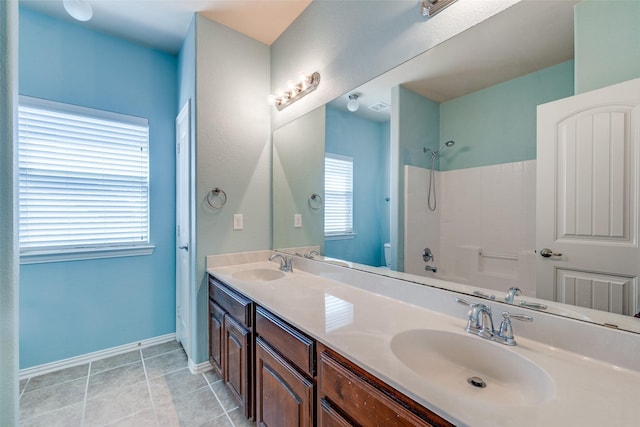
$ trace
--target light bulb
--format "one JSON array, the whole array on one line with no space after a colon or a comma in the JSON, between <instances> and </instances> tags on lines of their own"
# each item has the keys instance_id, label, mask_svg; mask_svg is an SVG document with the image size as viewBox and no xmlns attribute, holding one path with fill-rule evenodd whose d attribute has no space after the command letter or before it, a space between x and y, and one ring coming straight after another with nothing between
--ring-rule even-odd
<instances>
[{"instance_id":1,"label":"light bulb","mask_svg":"<svg viewBox=\"0 0 640 427\"><path fill-rule=\"evenodd\" d=\"M87 21L91 19L93 15L92 5L85 0L63 0L63 5L68 14L75 19L79 21Z\"/></svg>"},{"instance_id":2,"label":"light bulb","mask_svg":"<svg viewBox=\"0 0 640 427\"><path fill-rule=\"evenodd\" d=\"M350 112L354 112L358 110L359 108L358 94L352 94L350 95L349 96L349 100L347 103L347 108Z\"/></svg>"}]
</instances>

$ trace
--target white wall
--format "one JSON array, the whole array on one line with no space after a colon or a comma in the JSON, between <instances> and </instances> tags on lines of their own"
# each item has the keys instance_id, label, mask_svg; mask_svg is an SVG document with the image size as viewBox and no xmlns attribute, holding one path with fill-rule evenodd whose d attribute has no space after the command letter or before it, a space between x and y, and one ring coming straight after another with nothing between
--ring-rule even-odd
<instances>
[{"instance_id":1,"label":"white wall","mask_svg":"<svg viewBox=\"0 0 640 427\"><path fill-rule=\"evenodd\" d=\"M436 213L426 212L428 169L408 166L407 176L408 180L406 209L405 266L406 272L445 279L495 290L497 294L504 292L511 286L519 286L525 295L535 296L535 182L536 166L535 161L525 161L497 165L440 172L436 172L438 205ZM426 245L431 248L436 258L432 264L438 267L437 273L426 272L419 252Z\"/></svg>"},{"instance_id":2,"label":"white wall","mask_svg":"<svg viewBox=\"0 0 640 427\"><path fill-rule=\"evenodd\" d=\"M17 139L17 131L14 125L17 108L18 80L18 0L0 1L0 79L0 207L0 282L0 425L6 426L17 425L19 417L18 404L18 261L15 214L16 210L15 181L16 172L14 151Z\"/></svg>"}]
</instances>

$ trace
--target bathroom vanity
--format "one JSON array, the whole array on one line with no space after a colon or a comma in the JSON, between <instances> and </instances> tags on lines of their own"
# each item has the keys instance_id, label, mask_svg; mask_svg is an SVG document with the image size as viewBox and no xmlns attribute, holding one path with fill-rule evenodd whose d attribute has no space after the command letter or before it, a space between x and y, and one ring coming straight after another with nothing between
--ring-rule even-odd
<instances>
[{"instance_id":1,"label":"bathroom vanity","mask_svg":"<svg viewBox=\"0 0 640 427\"><path fill-rule=\"evenodd\" d=\"M640 371L637 359L640 343L636 336L617 337L621 332L601 328L599 340L586 340L583 328L598 329L592 325L535 312L534 322L514 324L517 346L508 346L465 333L468 309L455 301L457 294L444 290L295 257L292 272L280 272L278 262L267 262L270 251L208 257L209 290L210 360L248 418L255 418L258 426L465 426L634 425L640 414L635 398L640 392ZM618 353L609 361L600 347L617 347ZM494 303L494 316L497 320L504 305ZM556 345L561 337L568 345Z\"/></svg>"}]
</instances>

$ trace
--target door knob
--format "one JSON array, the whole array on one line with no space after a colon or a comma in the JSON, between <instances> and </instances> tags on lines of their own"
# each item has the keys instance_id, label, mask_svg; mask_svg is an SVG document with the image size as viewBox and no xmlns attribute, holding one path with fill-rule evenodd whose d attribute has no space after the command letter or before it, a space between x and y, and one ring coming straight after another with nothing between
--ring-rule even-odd
<instances>
[{"instance_id":1,"label":"door knob","mask_svg":"<svg viewBox=\"0 0 640 427\"><path fill-rule=\"evenodd\" d=\"M562 256L562 254L560 253L554 253L551 249L545 248L544 248L540 250L540 255L543 257L547 258L553 256Z\"/></svg>"},{"instance_id":2,"label":"door knob","mask_svg":"<svg viewBox=\"0 0 640 427\"><path fill-rule=\"evenodd\" d=\"M179 249L183 250L188 251L188 245L183 245L185 246L179 246Z\"/></svg>"}]
</instances>

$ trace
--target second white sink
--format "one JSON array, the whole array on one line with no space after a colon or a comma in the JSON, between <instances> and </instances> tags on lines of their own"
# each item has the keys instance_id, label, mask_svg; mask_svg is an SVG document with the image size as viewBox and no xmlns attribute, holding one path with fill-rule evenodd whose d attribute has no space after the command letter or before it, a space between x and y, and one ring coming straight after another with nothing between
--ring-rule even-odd
<instances>
[{"instance_id":1,"label":"second white sink","mask_svg":"<svg viewBox=\"0 0 640 427\"><path fill-rule=\"evenodd\" d=\"M530 405L542 403L554 397L555 393L555 385L551 377L535 363L516 353L506 346L477 337L437 330L420 329L402 332L394 336L391 341L391 348L396 357L413 371L441 387L454 393L458 396L503 405Z\"/></svg>"},{"instance_id":2,"label":"second white sink","mask_svg":"<svg viewBox=\"0 0 640 427\"><path fill-rule=\"evenodd\" d=\"M260 282L276 280L284 277L285 275L283 272L278 270L265 268L257 268L253 269L245 270L238 271L232 274L232 277L239 280L250 282Z\"/></svg>"}]
</instances>

